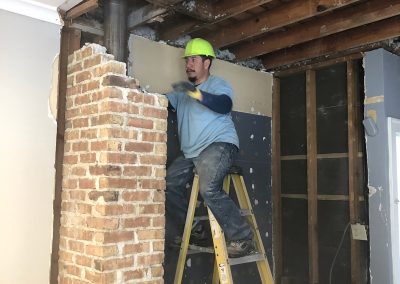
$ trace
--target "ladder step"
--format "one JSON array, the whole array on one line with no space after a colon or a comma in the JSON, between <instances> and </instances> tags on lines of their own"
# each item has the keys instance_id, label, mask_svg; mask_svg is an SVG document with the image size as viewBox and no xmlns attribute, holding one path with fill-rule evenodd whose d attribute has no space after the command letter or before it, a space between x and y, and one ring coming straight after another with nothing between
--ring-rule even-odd
<instances>
[{"instance_id":1,"label":"ladder step","mask_svg":"<svg viewBox=\"0 0 400 284\"><path fill-rule=\"evenodd\" d=\"M241 264L254 262L261 261L265 260L265 256L257 252L256 253L242 257L236 258L229 258L229 264L232 265L236 265Z\"/></svg>"},{"instance_id":2,"label":"ladder step","mask_svg":"<svg viewBox=\"0 0 400 284\"><path fill-rule=\"evenodd\" d=\"M214 254L214 250L213 247L205 247L189 244L188 249L189 249L188 254L205 253L209 253Z\"/></svg>"},{"instance_id":3,"label":"ladder step","mask_svg":"<svg viewBox=\"0 0 400 284\"><path fill-rule=\"evenodd\" d=\"M196 221L200 221L209 220L208 215L203 215L205 216L194 216L193 220ZM240 212L241 216L251 216L252 214L252 212L250 210L246 209L241 209Z\"/></svg>"}]
</instances>

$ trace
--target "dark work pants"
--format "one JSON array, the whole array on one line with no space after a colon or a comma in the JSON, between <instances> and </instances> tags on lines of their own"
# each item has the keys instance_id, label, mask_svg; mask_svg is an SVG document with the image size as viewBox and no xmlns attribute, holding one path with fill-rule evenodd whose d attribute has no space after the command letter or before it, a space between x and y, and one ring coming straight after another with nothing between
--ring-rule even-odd
<instances>
[{"instance_id":1,"label":"dark work pants","mask_svg":"<svg viewBox=\"0 0 400 284\"><path fill-rule=\"evenodd\" d=\"M167 170L166 185L166 219L167 229L166 236L167 242L176 235L182 235L186 217L189 198L188 194L194 175L194 167L199 176L200 194L207 205L213 213L216 219L223 230L227 239L232 241L237 240L248 239L252 237L252 232L250 227L245 218L241 216L238 208L229 196L223 191L223 181L233 161L233 158L237 151L237 147L229 143L215 142L204 149L198 157L192 158L179 157L171 164Z\"/></svg>"}]
</instances>

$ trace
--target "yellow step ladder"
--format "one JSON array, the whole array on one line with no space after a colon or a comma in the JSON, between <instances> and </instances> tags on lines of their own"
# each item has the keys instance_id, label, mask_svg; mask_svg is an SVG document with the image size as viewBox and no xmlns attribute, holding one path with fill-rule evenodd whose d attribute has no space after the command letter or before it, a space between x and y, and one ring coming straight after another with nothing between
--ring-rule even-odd
<instances>
[{"instance_id":1,"label":"yellow step ladder","mask_svg":"<svg viewBox=\"0 0 400 284\"><path fill-rule=\"evenodd\" d=\"M240 167L232 166L224 180L223 189L229 194L230 181L233 181L234 186L242 215L246 217L254 233L255 247L257 252L238 258L229 258L227 251L225 238L222 230L209 208L207 208L208 212L208 217L212 234L214 248L209 248L193 245L189 245L189 241L199 192L199 176L195 175L193 182L184 231L181 243L179 256L175 275L174 284L180 284L182 280L186 258L189 249L193 251L211 253L215 253L215 263L212 284L233 284L231 269L231 265L236 265L253 262L256 262L261 280L263 284L274 284L273 279L259 231L253 212L250 201L241 171Z\"/></svg>"}]
</instances>

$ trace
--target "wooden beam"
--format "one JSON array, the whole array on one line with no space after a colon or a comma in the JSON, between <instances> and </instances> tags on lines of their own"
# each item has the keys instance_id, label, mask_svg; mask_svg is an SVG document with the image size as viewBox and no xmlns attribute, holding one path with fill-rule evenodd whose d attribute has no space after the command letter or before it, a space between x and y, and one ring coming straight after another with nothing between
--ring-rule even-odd
<instances>
[{"instance_id":1,"label":"wooden beam","mask_svg":"<svg viewBox=\"0 0 400 284\"><path fill-rule=\"evenodd\" d=\"M59 270L58 266L60 233L61 215L61 203L63 166L64 148L65 118L66 91L67 89L67 74L68 56L76 50L80 48L80 32L81 31L64 26L61 31L61 41L59 63L59 68L57 110L57 129L56 142L55 165L55 190L53 202L53 227L52 250L51 256L50 279L49 283L54 284L58 284L58 276Z\"/></svg>"},{"instance_id":2,"label":"wooden beam","mask_svg":"<svg viewBox=\"0 0 400 284\"><path fill-rule=\"evenodd\" d=\"M140 25L148 22L153 20L158 17L162 16L164 14L168 12L167 8L159 7L152 5L154 4L150 4L143 7L136 9L133 10L128 16L127 25L128 23L128 31Z\"/></svg>"},{"instance_id":3,"label":"wooden beam","mask_svg":"<svg viewBox=\"0 0 400 284\"><path fill-rule=\"evenodd\" d=\"M279 77L286 76L299 72L305 71L311 69L318 69L339 63L345 62L345 61L349 60L360 59L364 56L360 53L355 53L350 55L333 59L327 60L322 61L324 62L315 63L302 66L296 66L298 67L287 69L289 70L279 71L275 72L274 75L275 76Z\"/></svg>"},{"instance_id":4,"label":"wooden beam","mask_svg":"<svg viewBox=\"0 0 400 284\"><path fill-rule=\"evenodd\" d=\"M308 202L308 232L309 258L309 284L319 284L318 247L318 235L317 194L317 145L316 112L316 79L315 70L306 70L306 101L307 123L307 180Z\"/></svg>"},{"instance_id":5,"label":"wooden beam","mask_svg":"<svg viewBox=\"0 0 400 284\"><path fill-rule=\"evenodd\" d=\"M319 1L311 0L293 0L271 10L266 11L248 20L242 21L237 24L222 28L217 32L214 31L205 37L207 39L217 48L233 44L255 36L281 28L298 22L304 20L335 10L360 1L361 0L346 0L338 2L337 0L325 1L323 2L330 2L330 5L326 5L328 8L323 11L319 11Z\"/></svg>"},{"instance_id":6,"label":"wooden beam","mask_svg":"<svg viewBox=\"0 0 400 284\"><path fill-rule=\"evenodd\" d=\"M282 261L283 257L282 250L282 218L281 195L281 164L280 157L281 153L280 138L280 79L275 77L273 81L272 116L272 183L273 213L273 242L272 240L273 248L273 254L275 283L281 283L282 269Z\"/></svg>"},{"instance_id":7,"label":"wooden beam","mask_svg":"<svg viewBox=\"0 0 400 284\"><path fill-rule=\"evenodd\" d=\"M233 0L229 1L222 1L218 2L213 6L211 12L209 9L209 18L202 18L205 22L198 20L192 19L185 22L181 24L175 25L173 28L166 30L160 32L160 37L164 40L168 40L175 39L185 34L192 33L196 31L219 22L244 12L258 6L271 2L273 0L250 0L246 1L240 0Z\"/></svg>"},{"instance_id":8,"label":"wooden beam","mask_svg":"<svg viewBox=\"0 0 400 284\"><path fill-rule=\"evenodd\" d=\"M98 0L87 0L87 1L78 5L66 12L65 19L66 20L71 20L76 18L98 7Z\"/></svg>"},{"instance_id":9,"label":"wooden beam","mask_svg":"<svg viewBox=\"0 0 400 284\"><path fill-rule=\"evenodd\" d=\"M400 36L400 16L391 18L360 27L319 39L293 47L282 50L265 55L261 58L264 65L268 69L273 69L285 65L322 56L326 57L351 49L355 49L362 46L379 42L388 39Z\"/></svg>"},{"instance_id":10,"label":"wooden beam","mask_svg":"<svg viewBox=\"0 0 400 284\"><path fill-rule=\"evenodd\" d=\"M357 153L359 152L358 145L359 139L358 135L359 131L358 127L360 127L359 118L359 104L357 104L356 79L354 61L349 60L347 63L347 89L348 111L348 147L349 155L348 159L349 189L349 209L350 223L354 224L359 221L359 193L360 185L359 176L360 172ZM351 266L351 283L357 284L361 284L360 265L360 252L359 241L350 238Z\"/></svg>"},{"instance_id":11,"label":"wooden beam","mask_svg":"<svg viewBox=\"0 0 400 284\"><path fill-rule=\"evenodd\" d=\"M236 56L236 60L241 60L269 53L289 46L293 46L302 43L361 26L392 17L400 14L400 0L374 0L361 3L358 5L335 11L327 15L288 29L284 31L268 34L256 40L232 47L230 50Z\"/></svg>"}]
</instances>

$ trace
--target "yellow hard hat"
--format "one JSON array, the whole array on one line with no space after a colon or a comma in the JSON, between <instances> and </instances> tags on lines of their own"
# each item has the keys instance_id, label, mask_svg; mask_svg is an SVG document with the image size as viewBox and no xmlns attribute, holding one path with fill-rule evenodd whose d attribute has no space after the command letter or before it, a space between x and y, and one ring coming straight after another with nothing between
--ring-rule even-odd
<instances>
[{"instance_id":1,"label":"yellow hard hat","mask_svg":"<svg viewBox=\"0 0 400 284\"><path fill-rule=\"evenodd\" d=\"M201 38L194 38L188 42L186 46L184 56L182 57L187 57L191 56L200 55L209 56L215 58L215 55L214 50L211 44L207 41Z\"/></svg>"}]
</instances>

